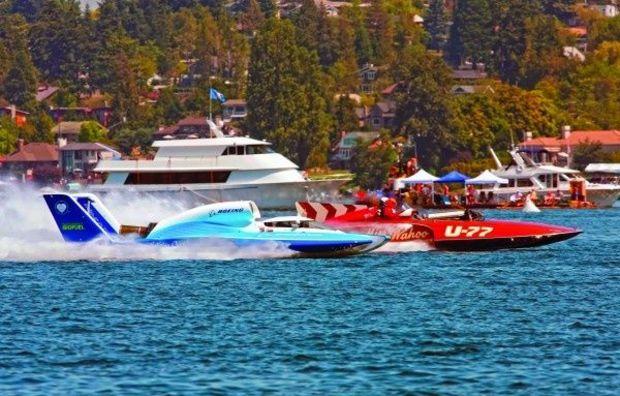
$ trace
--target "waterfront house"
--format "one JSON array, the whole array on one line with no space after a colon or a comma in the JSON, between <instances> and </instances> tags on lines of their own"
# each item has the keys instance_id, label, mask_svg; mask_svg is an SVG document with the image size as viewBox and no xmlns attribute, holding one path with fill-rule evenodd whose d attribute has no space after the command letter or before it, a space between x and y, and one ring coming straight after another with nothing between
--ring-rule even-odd
<instances>
[{"instance_id":1,"label":"waterfront house","mask_svg":"<svg viewBox=\"0 0 620 396\"><path fill-rule=\"evenodd\" d=\"M68 175L77 172L87 175L94 169L99 160L106 159L121 159L121 153L110 147L101 143L85 143L73 142L60 147L60 166L64 175Z\"/></svg>"},{"instance_id":2,"label":"waterfront house","mask_svg":"<svg viewBox=\"0 0 620 396\"><path fill-rule=\"evenodd\" d=\"M569 127L564 127L560 137L538 137L534 138L528 133L525 141L519 144L520 149L526 152L537 162L559 164L565 164L567 159L577 146L587 144L600 144L602 151L607 153L620 152L620 130L613 130L571 131Z\"/></svg>"},{"instance_id":3,"label":"waterfront house","mask_svg":"<svg viewBox=\"0 0 620 396\"><path fill-rule=\"evenodd\" d=\"M46 143L33 143L25 144L21 138L18 142L17 150L5 157L3 161L3 170L10 172L24 180L44 182L56 179L59 175L58 158L58 146Z\"/></svg>"}]
</instances>

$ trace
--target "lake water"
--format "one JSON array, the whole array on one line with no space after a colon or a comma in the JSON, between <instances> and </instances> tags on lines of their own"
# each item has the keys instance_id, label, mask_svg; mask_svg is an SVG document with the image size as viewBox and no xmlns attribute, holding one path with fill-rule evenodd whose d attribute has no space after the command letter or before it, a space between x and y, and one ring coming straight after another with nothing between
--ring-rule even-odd
<instances>
[{"instance_id":1,"label":"lake water","mask_svg":"<svg viewBox=\"0 0 620 396\"><path fill-rule=\"evenodd\" d=\"M515 394L617 394L620 384L620 210L546 211L527 219L580 227L584 234L567 242L530 250L461 254L432 251L380 254L333 260L277 259L275 252L202 252L89 249L70 252L56 236L42 208L23 210L35 200L8 198L0 226L0 328L0 394L264 394ZM141 216L156 209L143 202L144 213L138 213L126 204L115 205L126 217ZM520 212L487 212L492 217L525 218ZM177 259L191 253L192 260Z\"/></svg>"}]
</instances>

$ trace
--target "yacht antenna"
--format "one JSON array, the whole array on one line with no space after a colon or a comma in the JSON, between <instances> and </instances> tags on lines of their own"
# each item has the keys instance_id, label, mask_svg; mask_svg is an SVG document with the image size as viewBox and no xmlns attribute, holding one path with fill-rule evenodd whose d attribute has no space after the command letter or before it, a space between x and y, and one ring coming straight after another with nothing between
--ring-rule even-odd
<instances>
[{"instance_id":1,"label":"yacht antenna","mask_svg":"<svg viewBox=\"0 0 620 396\"><path fill-rule=\"evenodd\" d=\"M497 167L497 169L501 169L502 167L502 165L499 159L491 146L488 147L488 148L490 152Z\"/></svg>"}]
</instances>

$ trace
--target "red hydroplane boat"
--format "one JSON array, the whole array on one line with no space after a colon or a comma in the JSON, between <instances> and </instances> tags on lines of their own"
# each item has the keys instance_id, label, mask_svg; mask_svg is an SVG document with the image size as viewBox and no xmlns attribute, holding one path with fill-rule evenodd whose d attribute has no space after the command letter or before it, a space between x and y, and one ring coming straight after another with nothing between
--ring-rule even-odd
<instances>
[{"instance_id":1,"label":"red hydroplane boat","mask_svg":"<svg viewBox=\"0 0 620 396\"><path fill-rule=\"evenodd\" d=\"M297 202L296 206L299 214L343 231L390 236L390 243L417 242L424 242L440 250L455 251L483 251L541 246L569 239L581 233L581 231L571 228L538 223L484 219L480 213L467 210L422 215L410 209L397 213L391 207L375 207L371 206L309 202Z\"/></svg>"}]
</instances>

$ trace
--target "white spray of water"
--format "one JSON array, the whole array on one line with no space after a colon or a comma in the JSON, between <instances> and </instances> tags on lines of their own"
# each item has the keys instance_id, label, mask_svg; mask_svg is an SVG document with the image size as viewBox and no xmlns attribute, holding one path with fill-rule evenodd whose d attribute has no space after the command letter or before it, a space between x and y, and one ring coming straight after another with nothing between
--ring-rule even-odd
<instances>
[{"instance_id":1,"label":"white spray of water","mask_svg":"<svg viewBox=\"0 0 620 396\"><path fill-rule=\"evenodd\" d=\"M161 260L192 259L203 259L224 260L244 258L269 258L291 256L291 251L276 243L269 243L254 247L240 249L231 242L221 241L214 243L204 242L173 246L146 245L135 242L120 244L114 244L97 241L84 244L67 244L63 239L39 191L24 184L0 184L0 260L25 262L42 261L72 261L77 260L106 261ZM121 193L113 193L105 196L101 199L122 224L146 225L187 209L184 204L171 198L167 199L156 198L149 196L126 195Z\"/></svg>"},{"instance_id":2,"label":"white spray of water","mask_svg":"<svg viewBox=\"0 0 620 396\"><path fill-rule=\"evenodd\" d=\"M416 241L394 242L390 242L377 249L376 252L383 253L392 253L415 252L435 250L435 248L428 243L423 241L418 240Z\"/></svg>"}]
</instances>

